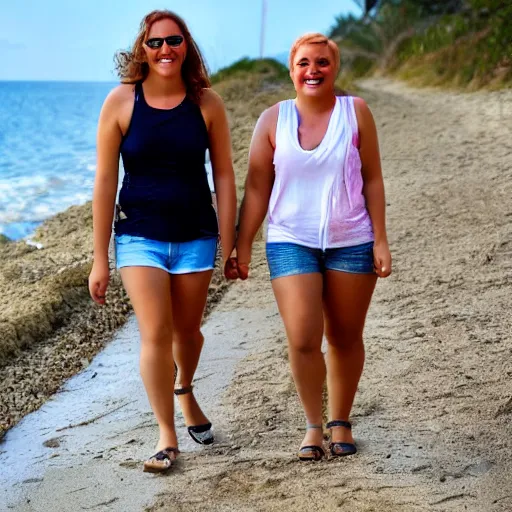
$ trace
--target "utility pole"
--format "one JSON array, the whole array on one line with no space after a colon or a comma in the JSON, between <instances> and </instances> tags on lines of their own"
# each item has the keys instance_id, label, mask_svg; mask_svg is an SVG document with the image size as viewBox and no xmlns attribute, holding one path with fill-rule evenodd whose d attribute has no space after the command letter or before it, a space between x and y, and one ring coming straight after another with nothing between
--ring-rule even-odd
<instances>
[{"instance_id":1,"label":"utility pole","mask_svg":"<svg viewBox=\"0 0 512 512\"><path fill-rule=\"evenodd\" d=\"M263 59L264 55L265 33L266 24L267 8L267 0L262 0L262 11L261 22L260 43L260 59Z\"/></svg>"}]
</instances>

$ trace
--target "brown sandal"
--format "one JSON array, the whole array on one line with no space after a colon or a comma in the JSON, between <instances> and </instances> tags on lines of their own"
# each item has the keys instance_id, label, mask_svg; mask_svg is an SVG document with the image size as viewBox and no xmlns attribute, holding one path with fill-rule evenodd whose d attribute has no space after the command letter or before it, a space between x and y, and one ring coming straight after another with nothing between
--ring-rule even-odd
<instances>
[{"instance_id":1,"label":"brown sandal","mask_svg":"<svg viewBox=\"0 0 512 512\"><path fill-rule=\"evenodd\" d=\"M179 453L179 449L174 447L168 447L158 452L154 455L144 462L143 471L153 473L162 473L167 471L171 467L172 463L176 458Z\"/></svg>"}]
</instances>

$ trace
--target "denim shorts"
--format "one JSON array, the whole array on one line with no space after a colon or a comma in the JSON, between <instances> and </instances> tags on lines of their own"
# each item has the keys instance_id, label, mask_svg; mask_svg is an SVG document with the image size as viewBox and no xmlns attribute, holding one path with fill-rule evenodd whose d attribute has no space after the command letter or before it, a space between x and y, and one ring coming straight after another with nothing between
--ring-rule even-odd
<instances>
[{"instance_id":1,"label":"denim shorts","mask_svg":"<svg viewBox=\"0 0 512 512\"><path fill-rule=\"evenodd\" d=\"M271 280L281 277L310 273L323 273L327 270L332 270L350 273L365 274L374 274L373 242L350 247L328 249L324 250L304 246L292 243L277 243L267 243L266 252L270 273Z\"/></svg>"},{"instance_id":2,"label":"denim shorts","mask_svg":"<svg viewBox=\"0 0 512 512\"><path fill-rule=\"evenodd\" d=\"M217 249L217 237L209 237L186 242L164 242L131 235L124 234L115 236L116 268L134 266L142 266L158 268L173 274L183 274L210 270L214 268Z\"/></svg>"}]
</instances>

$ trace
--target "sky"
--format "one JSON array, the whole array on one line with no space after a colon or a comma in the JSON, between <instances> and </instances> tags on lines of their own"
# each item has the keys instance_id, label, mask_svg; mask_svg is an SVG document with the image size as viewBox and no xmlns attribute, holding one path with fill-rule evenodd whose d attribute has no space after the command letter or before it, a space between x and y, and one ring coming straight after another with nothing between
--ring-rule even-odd
<instances>
[{"instance_id":1,"label":"sky","mask_svg":"<svg viewBox=\"0 0 512 512\"><path fill-rule=\"evenodd\" d=\"M262 0L184 0L180 2L144 0L0 0L0 80L58 80L81 81L116 81L113 59L116 50L129 48L136 36L141 19L153 9L171 9L184 18L203 53L211 71L215 71L243 57L258 57L260 53L260 33L262 14ZM327 32L338 14L352 12L356 14L362 13L353 0L267 0L267 5L264 56L272 57L285 54L295 39L306 32Z\"/></svg>"}]
</instances>

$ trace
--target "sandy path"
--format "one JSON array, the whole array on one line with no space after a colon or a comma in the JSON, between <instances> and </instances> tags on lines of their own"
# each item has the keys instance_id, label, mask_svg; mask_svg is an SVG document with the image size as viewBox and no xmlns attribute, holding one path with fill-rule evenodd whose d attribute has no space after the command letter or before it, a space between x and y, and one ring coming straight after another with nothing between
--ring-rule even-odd
<instances>
[{"instance_id":1,"label":"sandy path","mask_svg":"<svg viewBox=\"0 0 512 512\"><path fill-rule=\"evenodd\" d=\"M231 287L204 327L210 334L209 343L232 343L245 354L219 404L217 383L207 407L222 442L207 450L190 451L187 445L179 466L166 478L140 474L138 463L154 440L152 425L108 442L123 448L102 459L93 458L105 447L95 444L98 453L80 453L74 459L66 452L57 475L47 467L52 452L39 461L40 476L23 484L23 501L9 502L13 510L53 510L48 495L70 506L58 510L142 510L142 503L154 503L149 510L198 511L264 511L349 510L357 512L475 511L482 512L509 512L512 508L512 336L510 308L512 281L512 159L512 92L467 95L412 90L392 82L376 80L365 82L362 94L372 107L379 130L387 186L389 230L395 267L393 278L379 283L366 328L367 362L353 413L354 431L361 453L356 457L313 464L299 464L294 455L303 434L303 420L288 370L284 334L272 297L262 246L257 247L251 280ZM88 491L80 498L66 498L70 491L82 488L86 473L91 489L112 489L110 495ZM229 379L229 369L213 355L211 366L201 368L200 378L213 369ZM8 440L19 431L16 426L0 449L0 461L13 458ZM92 424L80 427L71 447L91 434ZM116 422L105 418L104 428ZM134 437L139 442L124 445Z\"/></svg>"},{"instance_id":2,"label":"sandy path","mask_svg":"<svg viewBox=\"0 0 512 512\"><path fill-rule=\"evenodd\" d=\"M397 83L376 80L366 82L362 94L372 106L379 129L387 187L390 239L395 260L394 278L379 284L366 329L367 363L354 410L355 434L362 452L355 458L312 465L296 464L293 452L301 440L303 422L286 365L286 353L283 332L271 339L262 340L241 365L225 401L237 450L220 450L217 464L210 463L171 480L167 496L161 498L155 510L202 510L206 505L214 510L264 510L443 511L512 511L512 386L510 297L512 289L512 142L512 92L468 95L411 90ZM244 307L269 299L270 288L264 275L240 286ZM223 300L221 307L238 307Z\"/></svg>"},{"instance_id":3,"label":"sandy path","mask_svg":"<svg viewBox=\"0 0 512 512\"><path fill-rule=\"evenodd\" d=\"M57 394L37 411L27 416L8 433L0 448L0 510L73 512L77 510L97 509L123 512L142 510L166 489L166 480L141 473L142 461L154 452L157 432L156 424L138 374L139 337L136 319L132 316L107 347L96 357L88 368L68 381ZM253 320L244 327L240 318L243 309L213 312L203 327L203 332L208 341L203 351L200 368L195 380L196 395L216 427L217 446L227 445L227 434L218 411L220 398L230 384L235 366L247 353L246 342L254 325L264 324L266 317L276 312L263 305L248 312ZM183 452L177 470L188 470L189 461L193 463L198 447L186 433L183 417L178 413L177 425L180 447ZM274 332L266 330L261 334L266 338L272 337ZM239 291L232 288L232 296L239 297ZM172 388L168 399L173 400Z\"/></svg>"}]
</instances>

